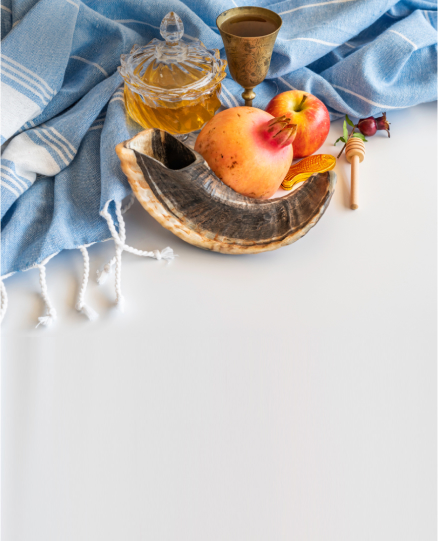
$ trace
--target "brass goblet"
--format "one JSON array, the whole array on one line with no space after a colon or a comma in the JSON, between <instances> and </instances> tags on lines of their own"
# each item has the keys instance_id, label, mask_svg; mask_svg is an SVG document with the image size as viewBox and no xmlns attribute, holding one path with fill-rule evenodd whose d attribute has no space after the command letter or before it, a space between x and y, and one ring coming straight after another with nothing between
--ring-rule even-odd
<instances>
[{"instance_id":1,"label":"brass goblet","mask_svg":"<svg viewBox=\"0 0 438 541\"><path fill-rule=\"evenodd\" d=\"M282 19L278 14L265 8L247 6L228 9L218 16L216 23L222 37L230 71L232 78L246 90L242 94L246 106L252 106L252 102L256 95L253 89L264 80L268 71L275 41L282 24ZM250 22L258 19L269 21L275 30L268 34L251 37L243 37L231 34L228 27L226 32L223 27L225 22L235 17Z\"/></svg>"}]
</instances>

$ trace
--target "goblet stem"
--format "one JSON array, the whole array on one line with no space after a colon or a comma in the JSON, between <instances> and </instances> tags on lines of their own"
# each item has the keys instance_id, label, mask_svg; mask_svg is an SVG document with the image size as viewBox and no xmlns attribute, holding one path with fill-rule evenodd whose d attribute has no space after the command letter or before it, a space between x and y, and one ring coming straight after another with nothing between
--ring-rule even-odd
<instances>
[{"instance_id":1,"label":"goblet stem","mask_svg":"<svg viewBox=\"0 0 438 541\"><path fill-rule=\"evenodd\" d=\"M245 106L252 107L252 102L256 95L252 88L245 88L245 90L242 94L242 96L245 101Z\"/></svg>"}]
</instances>

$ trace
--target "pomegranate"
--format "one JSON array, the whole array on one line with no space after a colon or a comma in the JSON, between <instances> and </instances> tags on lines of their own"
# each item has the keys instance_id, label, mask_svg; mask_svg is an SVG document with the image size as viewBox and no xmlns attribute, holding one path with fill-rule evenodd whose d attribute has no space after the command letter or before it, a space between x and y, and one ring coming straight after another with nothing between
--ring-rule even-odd
<instances>
[{"instance_id":1,"label":"pomegranate","mask_svg":"<svg viewBox=\"0 0 438 541\"><path fill-rule=\"evenodd\" d=\"M386 130L387 132L389 138L390 136L390 123L387 121L386 116L386 112L384 112L381 117L377 118L376 121L377 126L377 130Z\"/></svg>"},{"instance_id":2,"label":"pomegranate","mask_svg":"<svg viewBox=\"0 0 438 541\"><path fill-rule=\"evenodd\" d=\"M358 128L361 133L366 136L374 136L377 130L377 125L376 120L375 118L371 116L364 119L360 119L357 125Z\"/></svg>"},{"instance_id":3,"label":"pomegranate","mask_svg":"<svg viewBox=\"0 0 438 541\"><path fill-rule=\"evenodd\" d=\"M373 136L379 130L383 130L387 131L388 137L390 137L390 124L386 118L386 113L383 113L383 115L377 119L371 116L365 119L360 119L357 125L358 128L361 133L366 136Z\"/></svg>"},{"instance_id":4,"label":"pomegranate","mask_svg":"<svg viewBox=\"0 0 438 541\"><path fill-rule=\"evenodd\" d=\"M286 115L276 118L264 111L253 107L234 107L221 112L216 115L206 124L199 134L194 149L201 154L217 177L237 192L249 197L266 199L273 195L280 186L292 162L293 156L292 143L298 127L290 122Z\"/></svg>"}]
</instances>

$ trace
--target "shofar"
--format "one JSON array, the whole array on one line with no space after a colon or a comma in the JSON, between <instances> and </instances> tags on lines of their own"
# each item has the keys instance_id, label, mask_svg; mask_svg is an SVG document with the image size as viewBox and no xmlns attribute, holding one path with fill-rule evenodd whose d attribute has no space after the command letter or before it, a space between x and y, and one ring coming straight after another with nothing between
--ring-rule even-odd
<instances>
[{"instance_id":1,"label":"shofar","mask_svg":"<svg viewBox=\"0 0 438 541\"><path fill-rule=\"evenodd\" d=\"M320 219L327 207L333 194L336 182L336 174L332 172L317 174L309 178L300 188L281 198L264 200L248 198L235 192L215 176L200 155L166 132L158 129L150 129L142 132L131 139L117 145L116 150L121 162L121 166L137 198L145 209L163 226L185 241L200 248L228 254L250 254L273 250L291 244L306 234Z\"/></svg>"}]
</instances>

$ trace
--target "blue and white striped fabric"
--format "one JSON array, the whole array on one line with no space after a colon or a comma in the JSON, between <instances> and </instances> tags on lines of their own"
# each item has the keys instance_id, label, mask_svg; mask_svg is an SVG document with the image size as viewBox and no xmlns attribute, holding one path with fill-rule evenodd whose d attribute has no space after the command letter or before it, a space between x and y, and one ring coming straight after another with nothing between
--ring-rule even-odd
<instances>
[{"instance_id":1,"label":"blue and white striped fabric","mask_svg":"<svg viewBox=\"0 0 438 541\"><path fill-rule=\"evenodd\" d=\"M223 45L215 25L216 18L224 10L241 5L257 5L266 7L282 15L283 25L276 43L267 80L258 87L254 105L263 109L276 93L293 88L305 89L323 100L334 119L346 114L359 118L436 99L437 25L437 6L434 0L288 0L280 2L265 0L2 0L1 82L2 86L1 139L3 146L1 172L2 276L29 268L60 251L104 240L110 236L106 220L100 214L107 205L114 215L114 205L131 193L114 150L116 144L136 133L141 128L126 118L122 96L122 81L117 71L121 54L129 51L134 44L145 44L159 35L160 21L170 11L176 11L184 22L186 40L200 39L209 48L219 48L224 57ZM222 102L225 107L242 105L241 88L228 76L223 85Z\"/></svg>"}]
</instances>

